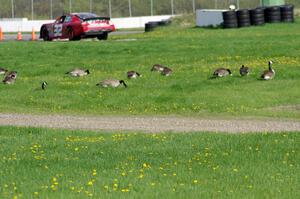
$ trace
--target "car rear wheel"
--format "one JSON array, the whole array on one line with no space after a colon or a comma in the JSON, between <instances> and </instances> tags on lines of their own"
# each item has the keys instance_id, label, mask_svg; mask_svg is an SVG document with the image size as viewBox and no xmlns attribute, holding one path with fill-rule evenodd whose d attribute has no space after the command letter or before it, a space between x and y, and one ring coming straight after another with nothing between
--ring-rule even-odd
<instances>
[{"instance_id":1,"label":"car rear wheel","mask_svg":"<svg viewBox=\"0 0 300 199\"><path fill-rule=\"evenodd\" d=\"M49 36L48 30L44 27L42 30L41 36L44 41L51 41L50 37Z\"/></svg>"},{"instance_id":2,"label":"car rear wheel","mask_svg":"<svg viewBox=\"0 0 300 199\"><path fill-rule=\"evenodd\" d=\"M98 40L107 40L108 36L108 33L106 32L104 33L103 33L97 36Z\"/></svg>"}]
</instances>

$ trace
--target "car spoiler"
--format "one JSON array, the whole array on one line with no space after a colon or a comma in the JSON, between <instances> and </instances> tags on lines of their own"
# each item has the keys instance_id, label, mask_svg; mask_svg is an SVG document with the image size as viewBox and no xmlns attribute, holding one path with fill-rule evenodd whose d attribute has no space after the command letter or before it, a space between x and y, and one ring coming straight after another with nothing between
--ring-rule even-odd
<instances>
[{"instance_id":1,"label":"car spoiler","mask_svg":"<svg viewBox=\"0 0 300 199\"><path fill-rule=\"evenodd\" d=\"M82 19L83 21L94 20L110 20L110 17L92 17L88 18Z\"/></svg>"}]
</instances>

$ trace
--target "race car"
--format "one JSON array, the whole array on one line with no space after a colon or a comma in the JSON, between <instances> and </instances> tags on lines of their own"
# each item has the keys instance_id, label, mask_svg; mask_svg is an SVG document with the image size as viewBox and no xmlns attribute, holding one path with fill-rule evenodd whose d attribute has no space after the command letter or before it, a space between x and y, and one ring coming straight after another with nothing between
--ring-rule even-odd
<instances>
[{"instance_id":1,"label":"race car","mask_svg":"<svg viewBox=\"0 0 300 199\"><path fill-rule=\"evenodd\" d=\"M106 40L108 36L108 33L115 31L115 25L111 22L109 17L101 17L95 14L91 13L70 13L72 14L64 15L56 19L53 23L43 24L40 30L40 38L46 41L51 41L54 39L60 39L79 40L82 38L97 38L100 40Z\"/></svg>"}]
</instances>

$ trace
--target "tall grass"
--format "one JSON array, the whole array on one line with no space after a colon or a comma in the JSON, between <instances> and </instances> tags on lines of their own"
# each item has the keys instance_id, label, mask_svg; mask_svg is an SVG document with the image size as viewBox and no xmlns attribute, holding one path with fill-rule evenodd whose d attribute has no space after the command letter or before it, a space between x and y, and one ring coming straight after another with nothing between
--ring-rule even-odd
<instances>
[{"instance_id":1,"label":"tall grass","mask_svg":"<svg viewBox=\"0 0 300 199\"><path fill-rule=\"evenodd\" d=\"M30 128L0 127L0 198L91 198L236 198L299 198L299 147L298 142L300 133L285 133L271 134L267 133L238 135L200 133L188 134L154 134L90 132L59 130L51 130Z\"/></svg>"},{"instance_id":2,"label":"tall grass","mask_svg":"<svg viewBox=\"0 0 300 199\"><path fill-rule=\"evenodd\" d=\"M0 85L1 95L0 112L81 114L98 115L106 114L119 115L171 115L177 115L209 117L258 117L262 116L299 119L300 90L298 88L300 81L299 59L300 45L299 33L300 23L288 24L269 24L264 26L230 30L193 28L189 20L183 20L176 25L158 29L154 32L142 34L121 36L111 36L108 41L102 42L95 41L65 42L4 42L0 44L0 67L18 71L18 78L15 85ZM120 88L116 89L100 89L95 86L98 82L107 78L125 79L129 89ZM174 72L172 76L166 77L150 72L151 66L156 63L164 64L172 68ZM267 69L268 60L273 60L276 73L275 79L271 81L260 81L259 77L262 71ZM233 77L218 79L210 79L213 72L217 67L227 67L232 69ZM81 78L68 77L64 73L76 67L80 67L90 69L91 75ZM126 80L126 74L127 70L136 70L142 74L142 78L135 80ZM240 77L238 73L239 67L243 64L251 68L251 74L247 77ZM47 81L49 85L47 91L41 91L40 86L43 81Z\"/></svg>"}]
</instances>

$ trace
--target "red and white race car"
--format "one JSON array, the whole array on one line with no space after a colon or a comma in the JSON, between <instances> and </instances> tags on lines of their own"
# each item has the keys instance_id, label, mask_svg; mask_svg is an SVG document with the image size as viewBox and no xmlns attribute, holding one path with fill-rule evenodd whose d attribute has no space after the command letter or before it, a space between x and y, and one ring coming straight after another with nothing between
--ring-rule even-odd
<instances>
[{"instance_id":1,"label":"red and white race car","mask_svg":"<svg viewBox=\"0 0 300 199\"><path fill-rule=\"evenodd\" d=\"M56 19L54 23L43 24L40 30L40 37L45 41L50 41L54 39L60 39L79 40L82 38L93 38L97 37L100 40L106 40L108 36L108 33L115 31L115 26L111 22L109 17L99 17L98 15L91 13L73 13L66 15L64 15Z\"/></svg>"}]
</instances>

